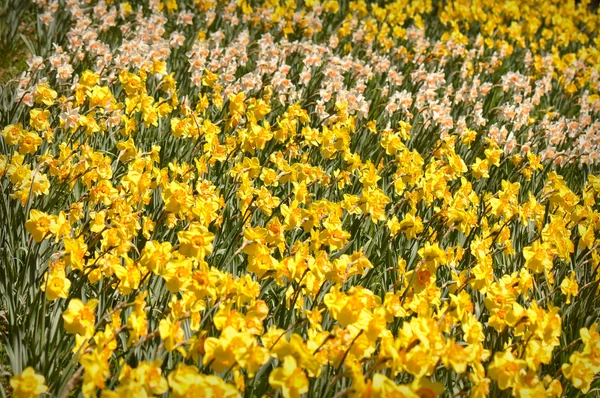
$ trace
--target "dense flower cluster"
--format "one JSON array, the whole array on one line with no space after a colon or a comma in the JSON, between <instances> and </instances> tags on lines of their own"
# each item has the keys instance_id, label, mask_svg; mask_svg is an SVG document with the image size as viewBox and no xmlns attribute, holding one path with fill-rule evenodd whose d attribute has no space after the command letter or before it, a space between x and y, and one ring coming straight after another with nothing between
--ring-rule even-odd
<instances>
[{"instance_id":1,"label":"dense flower cluster","mask_svg":"<svg viewBox=\"0 0 600 398\"><path fill-rule=\"evenodd\" d=\"M9 383L14 397L79 393L85 397L218 396L348 397L571 396L600 387L600 335L598 331L600 272L600 17L583 1L396 0L391 2L290 0L155 0L143 1L37 0L37 37L26 41L32 54L27 72L2 87L0 121L1 254L0 331L13 376Z\"/></svg>"}]
</instances>

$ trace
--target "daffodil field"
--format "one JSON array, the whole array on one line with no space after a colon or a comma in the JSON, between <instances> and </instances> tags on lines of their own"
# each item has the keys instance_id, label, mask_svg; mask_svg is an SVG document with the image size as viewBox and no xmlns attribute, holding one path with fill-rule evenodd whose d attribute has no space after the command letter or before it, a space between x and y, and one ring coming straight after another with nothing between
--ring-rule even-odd
<instances>
[{"instance_id":1,"label":"daffodil field","mask_svg":"<svg viewBox=\"0 0 600 398\"><path fill-rule=\"evenodd\" d=\"M589 1L537 0L400 0L367 2L363 0L5 0L0 19L0 39L28 54L23 70L0 85L0 397L432 397L600 397L600 12ZM19 28L29 18L29 34Z\"/></svg>"}]
</instances>

